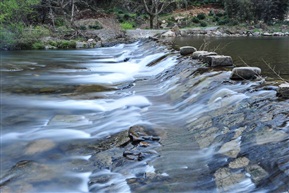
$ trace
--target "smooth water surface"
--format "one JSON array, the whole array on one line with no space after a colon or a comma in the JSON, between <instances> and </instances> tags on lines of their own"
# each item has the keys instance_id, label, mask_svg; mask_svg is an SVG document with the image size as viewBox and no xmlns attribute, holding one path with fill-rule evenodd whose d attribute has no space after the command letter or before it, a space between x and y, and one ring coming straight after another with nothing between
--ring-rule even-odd
<instances>
[{"instance_id":1,"label":"smooth water surface","mask_svg":"<svg viewBox=\"0 0 289 193\"><path fill-rule=\"evenodd\" d=\"M256 66L261 68L264 75L271 77L276 77L268 65L275 69L275 71L283 77L287 79L289 78L289 37L214 37L194 36L192 37L179 37L174 40L175 46L184 46L189 45L194 46L198 49L202 49L211 51L215 51L219 54L227 55L232 56L235 66Z\"/></svg>"}]
</instances>

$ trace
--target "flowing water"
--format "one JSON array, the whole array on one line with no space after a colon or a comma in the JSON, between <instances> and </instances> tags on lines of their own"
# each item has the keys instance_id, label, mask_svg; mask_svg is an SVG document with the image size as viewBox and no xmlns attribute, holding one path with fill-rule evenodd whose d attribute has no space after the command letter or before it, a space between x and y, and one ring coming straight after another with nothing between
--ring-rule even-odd
<instances>
[{"instance_id":1,"label":"flowing water","mask_svg":"<svg viewBox=\"0 0 289 193\"><path fill-rule=\"evenodd\" d=\"M1 165L0 191L4 193L23 193L94 192L117 193L140 192L286 192L289 188L289 158L288 154L289 112L288 100L281 100L276 97L276 87L259 80L251 82L230 80L230 71L222 71L215 69L204 68L202 64L185 57L181 57L177 51L170 50L156 43L148 41L140 41L130 44L123 44L112 47L83 50L30 51L2 52L1 57Z\"/></svg>"}]
</instances>

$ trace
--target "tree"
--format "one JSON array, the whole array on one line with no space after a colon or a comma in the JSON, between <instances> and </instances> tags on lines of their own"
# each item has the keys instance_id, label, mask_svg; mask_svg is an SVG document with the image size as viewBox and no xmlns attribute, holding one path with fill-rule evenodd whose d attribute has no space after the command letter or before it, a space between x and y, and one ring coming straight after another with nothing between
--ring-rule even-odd
<instances>
[{"instance_id":1,"label":"tree","mask_svg":"<svg viewBox=\"0 0 289 193\"><path fill-rule=\"evenodd\" d=\"M158 22L158 20L159 14L164 11L164 9L172 3L176 1L177 0L142 0L145 8L146 13L149 15L150 23L150 28L154 28L154 26L153 24L155 17ZM159 25L157 21L156 29L157 28L159 28Z\"/></svg>"}]
</instances>

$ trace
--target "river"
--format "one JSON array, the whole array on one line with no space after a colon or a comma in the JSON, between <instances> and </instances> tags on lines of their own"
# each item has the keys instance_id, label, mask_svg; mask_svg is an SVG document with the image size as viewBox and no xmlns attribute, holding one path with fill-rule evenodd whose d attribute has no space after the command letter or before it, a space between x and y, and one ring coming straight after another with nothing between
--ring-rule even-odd
<instances>
[{"instance_id":1,"label":"river","mask_svg":"<svg viewBox=\"0 0 289 193\"><path fill-rule=\"evenodd\" d=\"M193 38L187 37L179 37L174 40L174 42L178 47L188 45L194 46L199 49L200 48L205 48L206 50L215 51L220 54L228 55L233 57L236 66L256 66L261 68L265 76L272 77L276 77L270 68L268 68L268 65L275 69L276 73L287 79L289 78L289 39L286 37L226 37L211 37L197 36Z\"/></svg>"},{"instance_id":2,"label":"river","mask_svg":"<svg viewBox=\"0 0 289 193\"><path fill-rule=\"evenodd\" d=\"M289 188L289 143L288 139L289 127L289 102L276 97L276 87L262 80L252 81L233 81L229 79L231 71L203 68L203 64L180 55L178 51L171 50L155 42L143 40L130 44L120 44L112 47L80 50L14 51L1 53L1 161L0 191L4 193L54 193L65 192L74 193L102 192L106 193L153 192L286 192ZM286 63L287 52L276 60L263 57L267 62ZM242 59L255 65L259 62L252 62L254 57L250 56ZM200 45L203 40L196 38L195 45ZM234 49L230 48L222 53L229 53ZM246 39L247 44L257 39ZM267 40L268 46L272 45L271 40ZM186 43L178 41L179 46ZM281 72L288 72L288 67ZM235 39L242 42L246 40ZM243 53L240 57L247 55Z\"/></svg>"}]
</instances>

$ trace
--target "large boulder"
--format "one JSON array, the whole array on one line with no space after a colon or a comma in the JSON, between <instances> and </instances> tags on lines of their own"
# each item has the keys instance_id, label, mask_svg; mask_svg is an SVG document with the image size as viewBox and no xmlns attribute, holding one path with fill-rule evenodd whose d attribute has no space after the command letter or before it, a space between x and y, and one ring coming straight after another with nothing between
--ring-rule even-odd
<instances>
[{"instance_id":1,"label":"large boulder","mask_svg":"<svg viewBox=\"0 0 289 193\"><path fill-rule=\"evenodd\" d=\"M285 82L287 83L284 83L280 85L279 86L277 92L277 96L281 97L285 99L289 99L289 83Z\"/></svg>"},{"instance_id":2,"label":"large boulder","mask_svg":"<svg viewBox=\"0 0 289 193\"><path fill-rule=\"evenodd\" d=\"M208 65L212 67L227 66L233 66L233 61L231 57L232 56L216 55L209 55L211 56L207 56L203 58L203 61L207 63Z\"/></svg>"},{"instance_id":3,"label":"large boulder","mask_svg":"<svg viewBox=\"0 0 289 193\"><path fill-rule=\"evenodd\" d=\"M197 51L198 50L194 47L190 46L184 46L180 48L180 54L183 55L188 55L193 53Z\"/></svg>"},{"instance_id":4,"label":"large boulder","mask_svg":"<svg viewBox=\"0 0 289 193\"><path fill-rule=\"evenodd\" d=\"M237 67L232 70L232 73L230 78L233 80L251 80L255 79L261 75L261 69L257 67Z\"/></svg>"}]
</instances>

